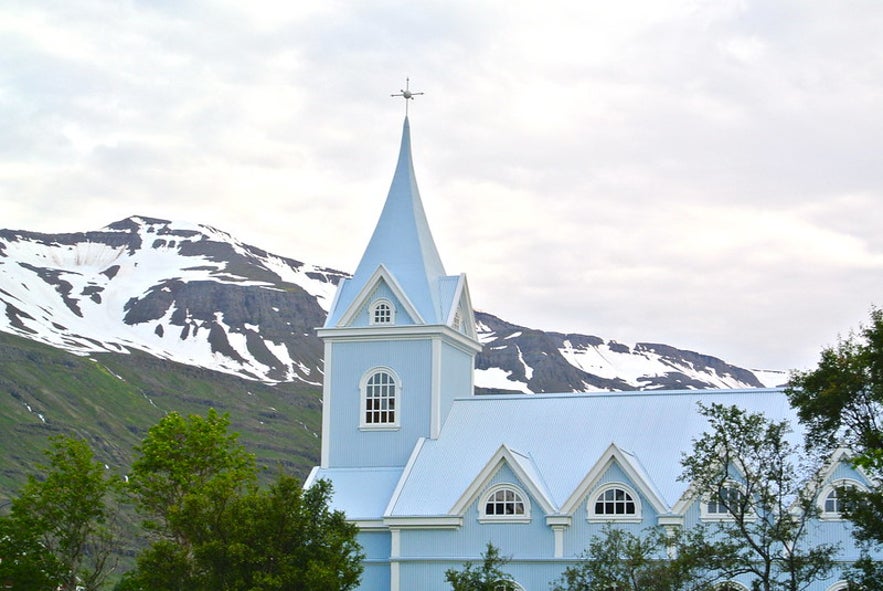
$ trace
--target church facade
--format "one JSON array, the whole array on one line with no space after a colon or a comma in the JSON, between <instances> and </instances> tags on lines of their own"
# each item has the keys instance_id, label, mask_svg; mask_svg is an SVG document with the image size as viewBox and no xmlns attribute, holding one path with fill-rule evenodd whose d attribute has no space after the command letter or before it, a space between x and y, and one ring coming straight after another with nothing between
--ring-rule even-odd
<instances>
[{"instance_id":1,"label":"church facade","mask_svg":"<svg viewBox=\"0 0 883 591\"><path fill-rule=\"evenodd\" d=\"M355 274L341 283L325 324L318 332L325 343L321 464L312 471L305 486L321 478L333 483L333 505L359 526L359 540L366 554L361 591L448 590L443 572L479 560L489 541L512 559L505 569L523 591L546 590L608 524L638 533L650 526L687 527L721 517L680 478L682 456L707 426L697 403L735 405L775 420L796 419L780 389L633 392L544 395L473 396L474 359L480 349L466 275L447 275L431 234L417 186L411 154L410 124L406 115L397 166L384 208ZM812 534L821 542L841 543L843 566L857 559L848 524L836 512L836 486L868 486L868 480L838 455L829 463L819 501L822 516L812 524ZM812 591L839 591L845 587L839 571L812 587ZM750 578L731 581L750 589Z\"/></svg>"}]
</instances>

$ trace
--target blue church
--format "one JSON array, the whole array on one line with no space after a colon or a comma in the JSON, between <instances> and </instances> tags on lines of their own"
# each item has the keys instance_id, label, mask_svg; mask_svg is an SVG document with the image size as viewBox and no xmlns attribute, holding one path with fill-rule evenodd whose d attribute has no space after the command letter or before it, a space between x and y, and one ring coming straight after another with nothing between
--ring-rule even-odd
<instances>
[{"instance_id":1,"label":"blue church","mask_svg":"<svg viewBox=\"0 0 883 591\"><path fill-rule=\"evenodd\" d=\"M423 209L413 167L409 121L406 114L396 170L382 213L354 275L340 284L326 322L318 332L325 345L321 465L313 469L305 485L324 478L334 485L333 505L359 527L359 540L366 554L361 591L449 591L443 572L479 560L489 541L512 559L505 570L512 575L517 590L545 591L609 523L637 533L650 526L685 527L722 517L717 507L680 479L682 455L708 426L696 403L733 405L797 424L783 392L777 389L480 396L473 395L474 358L480 349L466 275L446 274ZM819 542L841 542L843 565L858 558L847 523L837 513L836 486L867 486L869 481L838 454L829 463L818 502L822 514L812 525ZM840 591L846 587L838 570L829 580L815 584L811 591ZM732 588L749 590L751 580L732 580Z\"/></svg>"}]
</instances>

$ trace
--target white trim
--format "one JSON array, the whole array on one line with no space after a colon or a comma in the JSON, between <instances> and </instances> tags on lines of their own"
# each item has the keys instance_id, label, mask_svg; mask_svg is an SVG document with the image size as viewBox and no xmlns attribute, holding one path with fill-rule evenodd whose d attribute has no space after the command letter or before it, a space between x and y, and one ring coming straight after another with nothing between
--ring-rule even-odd
<instances>
[{"instance_id":1,"label":"white trim","mask_svg":"<svg viewBox=\"0 0 883 591\"><path fill-rule=\"evenodd\" d=\"M716 522L731 521L735 521L736 517L731 511L711 513L708 510L708 506L711 501L711 493L705 491L698 497L700 513L700 519L704 521ZM746 495L744 484L732 479L728 478L720 488L730 490L737 489L740 495ZM749 509L744 516L745 520L752 521L756 519L754 512ZM718 505L718 500L714 502Z\"/></svg>"},{"instance_id":2,"label":"white trim","mask_svg":"<svg viewBox=\"0 0 883 591\"><path fill-rule=\"evenodd\" d=\"M446 324L453 327L453 323L457 310L462 307L462 320L465 325L465 330L461 332L473 340L478 340L474 317L474 308L472 307L471 298L468 286L468 282L465 274L461 273L455 291L452 301L453 305L449 311Z\"/></svg>"},{"instance_id":3,"label":"white trim","mask_svg":"<svg viewBox=\"0 0 883 591\"><path fill-rule=\"evenodd\" d=\"M749 588L747 586L740 582L732 580L727 580L719 583L714 586L715 591L727 589L729 591L735 587L737 591L749 591Z\"/></svg>"},{"instance_id":4,"label":"white trim","mask_svg":"<svg viewBox=\"0 0 883 591\"><path fill-rule=\"evenodd\" d=\"M382 520L362 519L358 519L354 520L347 520L358 527L360 531L388 531L388 529Z\"/></svg>"},{"instance_id":5,"label":"white trim","mask_svg":"<svg viewBox=\"0 0 883 591\"><path fill-rule=\"evenodd\" d=\"M454 330L450 327L445 325L403 325L391 326L376 325L363 327L323 328L317 330L317 334L320 338L334 342L348 342L376 340L381 337L394 338L402 340L407 338L424 339L436 335L445 338L450 343L469 353L478 353L483 349L483 345L476 340Z\"/></svg>"},{"instance_id":6,"label":"white trim","mask_svg":"<svg viewBox=\"0 0 883 591\"><path fill-rule=\"evenodd\" d=\"M854 488L860 491L866 492L868 488L856 479L845 477L828 482L824 487L822 487L816 501L819 512L819 518L826 521L845 521L839 511L827 511L825 507L827 501L827 497L838 488Z\"/></svg>"},{"instance_id":7,"label":"white trim","mask_svg":"<svg viewBox=\"0 0 883 591\"><path fill-rule=\"evenodd\" d=\"M644 496L659 515L668 513L667 506L654 489L633 464L630 456L623 451L615 444L611 443L562 506L561 514L573 515L579 507L583 505L583 501L589 493L597 487L601 477L616 463L623 470L633 489Z\"/></svg>"},{"instance_id":8,"label":"white trim","mask_svg":"<svg viewBox=\"0 0 883 591\"><path fill-rule=\"evenodd\" d=\"M410 528L423 529L456 529L462 526L463 522L462 518L455 516L413 516L411 517L384 517L383 524L389 528L394 528L406 529Z\"/></svg>"},{"instance_id":9,"label":"white trim","mask_svg":"<svg viewBox=\"0 0 883 591\"><path fill-rule=\"evenodd\" d=\"M546 515L552 515L557 513L553 505L539 487L524 470L514 456L514 452L503 443L491 457L476 477L465 490L449 511L450 515L462 516L470 505L475 501L478 496L488 485L491 479L504 464L508 465L519 482L538 503Z\"/></svg>"},{"instance_id":10,"label":"white trim","mask_svg":"<svg viewBox=\"0 0 883 591\"><path fill-rule=\"evenodd\" d=\"M323 383L322 406L322 425L320 449L320 466L323 468L328 468L330 463L331 445L332 389L332 347L330 342L324 341L324 364Z\"/></svg>"},{"instance_id":11,"label":"white trim","mask_svg":"<svg viewBox=\"0 0 883 591\"><path fill-rule=\"evenodd\" d=\"M586 518L589 523L606 522L631 523L640 523L643 519L643 509L640 496L632 487L623 482L610 482L599 486L592 490L586 497ZM611 490L621 490L630 497L635 509L635 513L611 514L604 513L600 514L595 511L595 507L599 497Z\"/></svg>"},{"instance_id":12,"label":"white trim","mask_svg":"<svg viewBox=\"0 0 883 591\"><path fill-rule=\"evenodd\" d=\"M554 558L564 558L564 532L567 526L561 525L552 526L554 538Z\"/></svg>"},{"instance_id":13,"label":"white trim","mask_svg":"<svg viewBox=\"0 0 883 591\"><path fill-rule=\"evenodd\" d=\"M531 505L529 496L517 485L509 483L500 483L485 490L482 494L478 503L478 512L479 516L478 521L481 523L529 523L531 520ZM520 502L523 507L523 514L507 514L499 515L486 513L486 508L491 496L503 491L508 491L513 493L517 499L512 502Z\"/></svg>"},{"instance_id":14,"label":"white trim","mask_svg":"<svg viewBox=\"0 0 883 591\"><path fill-rule=\"evenodd\" d=\"M397 309L393 302L389 299L385 297L379 297L371 302L368 308L368 312L369 326L388 326L396 324L396 315ZM376 322L377 309L382 305L388 306L389 312L389 320L385 322Z\"/></svg>"},{"instance_id":15,"label":"white trim","mask_svg":"<svg viewBox=\"0 0 883 591\"><path fill-rule=\"evenodd\" d=\"M336 327L346 327L351 324L360 310L364 307L380 281L384 281L393 293L394 297L400 302L414 323L423 325L425 321L411 302L392 274L381 263L356 296L355 296L347 309L340 317Z\"/></svg>"},{"instance_id":16,"label":"white trim","mask_svg":"<svg viewBox=\"0 0 883 591\"><path fill-rule=\"evenodd\" d=\"M848 588L848 581L844 580L839 580L828 587L825 591L846 591Z\"/></svg>"},{"instance_id":17,"label":"white trim","mask_svg":"<svg viewBox=\"0 0 883 591\"><path fill-rule=\"evenodd\" d=\"M430 438L434 440L438 438L441 430L441 376L442 354L442 342L440 338L435 337L431 339L431 367L430 371L431 377L430 390L431 396L430 405Z\"/></svg>"},{"instance_id":18,"label":"white trim","mask_svg":"<svg viewBox=\"0 0 883 591\"><path fill-rule=\"evenodd\" d=\"M418 457L426 440L424 437L419 437L413 449L391 497L389 502L384 512L384 516L390 516L393 512L403 489L412 471Z\"/></svg>"},{"instance_id":19,"label":"white trim","mask_svg":"<svg viewBox=\"0 0 883 591\"><path fill-rule=\"evenodd\" d=\"M400 428L401 408L403 397L403 382L397 373L391 368L387 366L375 366L366 371L359 380L360 404L359 429L363 431L382 431L397 430ZM374 376L381 373L385 373L389 375L393 382L393 399L394 403L392 412L394 417L394 421L382 423L368 423L365 418L367 411L367 388L369 380Z\"/></svg>"}]
</instances>

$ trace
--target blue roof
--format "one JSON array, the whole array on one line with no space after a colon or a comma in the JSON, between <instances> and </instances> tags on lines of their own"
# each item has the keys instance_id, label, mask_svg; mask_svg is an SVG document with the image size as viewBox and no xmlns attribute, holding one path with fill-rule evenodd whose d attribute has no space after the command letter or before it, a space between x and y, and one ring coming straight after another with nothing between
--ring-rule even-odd
<instances>
[{"instance_id":1,"label":"blue roof","mask_svg":"<svg viewBox=\"0 0 883 591\"><path fill-rule=\"evenodd\" d=\"M654 391L554 395L476 396L456 400L437 440L423 439L402 475L394 498L375 503L375 509L388 504L386 517L447 516L502 445L514 453L521 469L556 510L560 510L612 444L626 455L625 460L669 511L690 485L680 480L682 455L692 449L692 442L708 427L705 417L698 412L698 402L736 405L751 412L760 412L773 421L788 420L797 429L796 418L781 389L726 390ZM349 513L364 501L364 484L337 482L335 475L328 474L335 482L335 505ZM371 518L379 519L385 515L379 512Z\"/></svg>"},{"instance_id":2,"label":"blue roof","mask_svg":"<svg viewBox=\"0 0 883 591\"><path fill-rule=\"evenodd\" d=\"M442 288L440 281L446 274L427 221L417 185L412 161L409 120L405 117L399 156L391 187L377 225L353 277L341 284L337 297L325 325L329 327L337 326L340 320L381 265L395 278L405 294L427 324L439 324L444 322L448 309L441 300Z\"/></svg>"},{"instance_id":3,"label":"blue roof","mask_svg":"<svg viewBox=\"0 0 883 591\"><path fill-rule=\"evenodd\" d=\"M796 427L795 417L781 389L707 390L517 396L477 396L456 400L438 439L425 441L395 504L394 515L440 515L448 512L501 444L529 456L547 488L553 504L560 508L612 443L636 459L633 464L670 509L690 484L679 481L682 454L691 450L693 439L700 436L707 426L706 418L698 412L698 402L732 405L763 414L773 420L789 419Z\"/></svg>"}]
</instances>

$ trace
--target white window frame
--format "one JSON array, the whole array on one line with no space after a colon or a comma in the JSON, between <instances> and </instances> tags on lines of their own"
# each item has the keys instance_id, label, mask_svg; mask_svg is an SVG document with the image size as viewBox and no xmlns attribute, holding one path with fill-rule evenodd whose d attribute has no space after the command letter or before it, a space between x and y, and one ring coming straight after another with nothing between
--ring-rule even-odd
<instances>
[{"instance_id":1,"label":"white window frame","mask_svg":"<svg viewBox=\"0 0 883 591\"><path fill-rule=\"evenodd\" d=\"M494 582L494 591L509 589L513 591L524 591L523 587L515 581L510 579L501 579Z\"/></svg>"},{"instance_id":2,"label":"white window frame","mask_svg":"<svg viewBox=\"0 0 883 591\"><path fill-rule=\"evenodd\" d=\"M483 523L529 523L531 520L531 505L529 497L520 487L510 483L505 483L496 485L486 490L479 498L478 513L479 511L479 521ZM488 514L486 511L488 504L496 494L510 492L515 496L514 503L521 502L523 509L523 513L519 514Z\"/></svg>"},{"instance_id":3,"label":"white window frame","mask_svg":"<svg viewBox=\"0 0 883 591\"><path fill-rule=\"evenodd\" d=\"M360 429L377 431L386 430L396 430L400 428L402 392L403 390L402 381L394 370L388 367L374 367L365 373L360 380ZM393 421L372 423L367 420L368 410L368 388L378 384L371 384L372 378L380 374L386 374L390 376L393 388L392 405Z\"/></svg>"},{"instance_id":4,"label":"white window frame","mask_svg":"<svg viewBox=\"0 0 883 591\"><path fill-rule=\"evenodd\" d=\"M640 497L632 487L622 482L611 482L595 488L588 497L586 509L587 513L587 520L590 522L606 522L611 521L629 523L637 523L642 521L643 517L642 505ZM635 513L609 514L596 512L596 504L602 495L606 495L608 491L616 490L617 489L621 490L629 497L635 508ZM624 499L621 501L614 499L613 503L622 502L629 502Z\"/></svg>"},{"instance_id":5,"label":"white window frame","mask_svg":"<svg viewBox=\"0 0 883 591\"><path fill-rule=\"evenodd\" d=\"M713 502L710 494L704 494L700 499L700 516L702 520L709 521L734 521L735 517L730 511L722 512L713 512L709 511L709 505ZM737 489L740 495L746 495L745 487L738 482L733 480L728 480L722 488L730 490ZM753 513L749 512L745 516L746 519L753 520L755 517ZM715 504L720 505L720 501L716 500Z\"/></svg>"},{"instance_id":6,"label":"white window frame","mask_svg":"<svg viewBox=\"0 0 883 591\"><path fill-rule=\"evenodd\" d=\"M386 298L379 298L373 302L369 308L369 325L394 325L396 318L396 308L390 300ZM377 316L380 307L385 305L388 309L388 319L384 321L378 321Z\"/></svg>"},{"instance_id":7,"label":"white window frame","mask_svg":"<svg viewBox=\"0 0 883 591\"><path fill-rule=\"evenodd\" d=\"M830 482L824 487L818 497L817 503L820 511L819 515L821 520L840 521L844 520L839 511L828 511L826 508L827 501L829 496L840 488L854 488L860 491L866 491L867 489L864 485L856 480L849 478L841 478Z\"/></svg>"}]
</instances>

